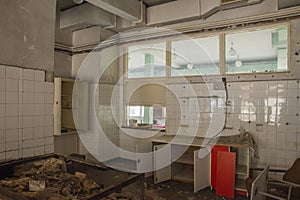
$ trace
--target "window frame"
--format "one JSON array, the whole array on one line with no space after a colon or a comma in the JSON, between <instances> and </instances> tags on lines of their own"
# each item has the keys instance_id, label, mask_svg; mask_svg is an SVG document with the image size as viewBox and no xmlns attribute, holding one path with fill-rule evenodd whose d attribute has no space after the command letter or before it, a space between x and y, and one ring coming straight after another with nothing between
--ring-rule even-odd
<instances>
[{"instance_id":1,"label":"window frame","mask_svg":"<svg viewBox=\"0 0 300 200\"><path fill-rule=\"evenodd\" d=\"M180 37L176 36L172 36L161 39L155 39L147 41L131 42L125 46L124 63L124 71L127 75L128 71L128 49L130 46L150 44L165 42L166 46L166 75L158 77L137 77L129 78L126 76L126 80L138 80L140 79L145 80L145 79L149 80L153 79L158 80L163 80L167 78L171 78L176 79L176 78L185 77L189 78L206 76L210 77L221 76L229 76L252 75L275 74L286 74L291 72L291 61L290 57L291 53L291 23L287 21L288 22L283 22L253 26L251 27L237 28L229 30L213 31L209 33L187 33L186 36L194 39L210 37L219 37L219 64L220 74L212 74L202 75L198 74L190 75L175 76L171 76L172 48L172 41L178 41L186 39L184 36ZM275 28L279 28L282 27L287 27L287 69L283 71L254 72L230 73L226 72L226 35L231 34L241 33L255 31L270 29Z\"/></svg>"}]
</instances>

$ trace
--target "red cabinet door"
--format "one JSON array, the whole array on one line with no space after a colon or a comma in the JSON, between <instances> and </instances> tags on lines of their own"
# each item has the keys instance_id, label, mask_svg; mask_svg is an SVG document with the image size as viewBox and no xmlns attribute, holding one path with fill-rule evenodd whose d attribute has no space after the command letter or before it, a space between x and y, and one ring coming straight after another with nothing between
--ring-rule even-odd
<instances>
[{"instance_id":1,"label":"red cabinet door","mask_svg":"<svg viewBox=\"0 0 300 200\"><path fill-rule=\"evenodd\" d=\"M234 152L225 152L219 151L217 154L218 163L217 167L216 186L216 195L230 198L234 199L235 178L236 164L236 153Z\"/></svg>"},{"instance_id":2,"label":"red cabinet door","mask_svg":"<svg viewBox=\"0 0 300 200\"><path fill-rule=\"evenodd\" d=\"M221 151L226 152L230 151L229 150L229 148L230 147L226 146L215 145L212 150L211 155L211 187L214 188L216 187L216 181L217 167L218 161L217 156L217 152Z\"/></svg>"}]
</instances>

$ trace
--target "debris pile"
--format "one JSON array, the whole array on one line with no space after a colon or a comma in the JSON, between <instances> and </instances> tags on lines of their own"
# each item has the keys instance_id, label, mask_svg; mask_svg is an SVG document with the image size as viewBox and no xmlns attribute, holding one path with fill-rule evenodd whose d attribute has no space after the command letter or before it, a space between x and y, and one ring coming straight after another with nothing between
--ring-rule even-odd
<instances>
[{"instance_id":1,"label":"debris pile","mask_svg":"<svg viewBox=\"0 0 300 200\"><path fill-rule=\"evenodd\" d=\"M30 198L37 199L83 199L94 194L99 192L103 187L99 186L96 182L92 180L87 178L85 174L78 172L75 173L75 175L67 173L66 161L54 158L50 158L42 160L19 165L14 168L14 172L13 176L2 180L0 180L0 186L7 189L12 192L18 193Z\"/></svg>"}]
</instances>

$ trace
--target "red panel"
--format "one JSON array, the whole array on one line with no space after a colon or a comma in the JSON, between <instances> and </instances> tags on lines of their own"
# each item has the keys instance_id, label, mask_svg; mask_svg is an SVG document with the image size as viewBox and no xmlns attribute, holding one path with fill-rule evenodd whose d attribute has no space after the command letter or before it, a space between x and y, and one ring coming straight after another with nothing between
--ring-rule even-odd
<instances>
[{"instance_id":1,"label":"red panel","mask_svg":"<svg viewBox=\"0 0 300 200\"><path fill-rule=\"evenodd\" d=\"M211 157L211 187L215 188L216 186L216 182L217 166L218 161L217 156L217 152L219 151L228 152L229 150L228 146L223 146L215 145L212 150Z\"/></svg>"},{"instance_id":2,"label":"red panel","mask_svg":"<svg viewBox=\"0 0 300 200\"><path fill-rule=\"evenodd\" d=\"M248 196L248 195L247 191L237 190L235 190L235 194L238 194L242 196Z\"/></svg>"},{"instance_id":3,"label":"red panel","mask_svg":"<svg viewBox=\"0 0 300 200\"><path fill-rule=\"evenodd\" d=\"M234 152L223 152L219 151L217 154L218 163L217 167L216 188L216 195L230 198L234 199L235 176L236 160L236 153Z\"/></svg>"}]
</instances>

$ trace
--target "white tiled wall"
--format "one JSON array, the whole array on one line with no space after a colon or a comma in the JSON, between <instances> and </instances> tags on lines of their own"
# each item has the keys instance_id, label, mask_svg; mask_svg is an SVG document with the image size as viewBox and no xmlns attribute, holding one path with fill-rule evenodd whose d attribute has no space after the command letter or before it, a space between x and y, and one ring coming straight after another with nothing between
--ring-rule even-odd
<instances>
[{"instance_id":1,"label":"white tiled wall","mask_svg":"<svg viewBox=\"0 0 300 200\"><path fill-rule=\"evenodd\" d=\"M45 71L17 68L19 67L0 66L0 160L5 159L13 159L51 153L54 151L53 134L53 91L54 93L53 83L45 82Z\"/></svg>"},{"instance_id":2,"label":"white tiled wall","mask_svg":"<svg viewBox=\"0 0 300 200\"><path fill-rule=\"evenodd\" d=\"M231 135L238 134L241 127L245 128L252 135L258 146L260 159L254 159L252 165L258 167L262 167L268 164L274 168L286 168L290 167L296 158L300 156L300 85L298 80L290 80L288 81L265 81L228 83L228 101L227 120L226 127L233 128L224 130L221 135ZM179 100L184 96L193 96L189 93L185 94L183 90L184 84L170 86L179 98L178 102L174 93L167 93L167 132L175 134L179 128L179 133L189 135L191 131L195 126L198 119L200 121L197 135L200 136L214 135L221 129L226 115L222 115L224 107L224 98L220 98L217 104L215 99L198 98L198 105L196 106L197 102L192 102L194 98L189 98L189 104L187 109L181 109L185 105ZM195 91L196 96L215 95L224 97L224 90L218 90L210 84L202 84L192 84ZM199 105L199 115L193 115L193 110ZM187 115L187 120L183 122L182 115Z\"/></svg>"},{"instance_id":3,"label":"white tiled wall","mask_svg":"<svg viewBox=\"0 0 300 200\"><path fill-rule=\"evenodd\" d=\"M233 83L229 83L229 100L231 101L231 105L229 109L228 124L237 129L239 127L243 127L251 133L257 143L260 157L260 159L254 160L253 166L263 167L267 164L273 167L282 168L286 168L290 167L296 158L300 156L300 98L300 85L298 80L290 80L288 81L267 81L255 82Z\"/></svg>"}]
</instances>

